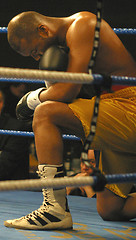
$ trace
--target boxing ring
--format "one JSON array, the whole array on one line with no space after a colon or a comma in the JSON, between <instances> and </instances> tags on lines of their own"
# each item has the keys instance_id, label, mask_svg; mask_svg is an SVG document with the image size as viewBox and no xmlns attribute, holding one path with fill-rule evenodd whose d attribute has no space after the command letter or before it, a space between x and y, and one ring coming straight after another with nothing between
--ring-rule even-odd
<instances>
[{"instance_id":1,"label":"boxing ring","mask_svg":"<svg viewBox=\"0 0 136 240\"><path fill-rule=\"evenodd\" d=\"M30 211L36 208L41 204L42 196L41 192L38 192L37 190L48 184L48 186L53 186L52 184L58 185L63 183L66 186L86 185L88 180L88 184L93 184L93 182L98 180L94 177L86 177L84 182L83 178L77 178L75 182L70 178L59 179L59 182L50 182L46 180L46 184L40 180L12 181L0 182L0 210L1 214L0 223L1 229L0 236L2 240L10 238L11 239L73 239L132 239L136 238L136 219L131 220L133 221L123 223L121 222L106 222L101 219L97 212L96 207L96 199L92 198L92 199L82 197L68 196L70 211L71 211L74 224L74 230L56 231L37 231L31 230L31 231L12 229L6 229L3 224L4 220L11 218L16 218L22 215L26 214ZM69 81L74 78L80 82L84 81L88 84L94 81L98 81L98 85L103 78L103 76L97 75L93 75L81 74L79 79L79 75L73 74L58 73L54 72L50 74L46 71L39 71L38 72L40 79L49 78L54 79L60 81ZM0 74L1 78L0 81L16 81L35 82L35 78L34 75L37 74L34 70L27 70L4 68L0 68ZM129 181L136 182L136 174L126 174L119 176L107 176L108 182L124 182ZM120 77L112 76L113 84L119 84L124 81L127 85L136 85L136 78ZM25 136L32 137L34 136L33 132L19 132L4 130L0 129L0 134L8 134ZM71 139L80 140L74 136L64 135L63 138ZM38 79L37 82L42 83L44 82ZM28 76L26 72L29 72L29 78ZM36 191L32 191L34 187ZM37 186L36 184L40 184Z\"/></svg>"},{"instance_id":2,"label":"boxing ring","mask_svg":"<svg viewBox=\"0 0 136 240\"><path fill-rule=\"evenodd\" d=\"M41 189L44 187L54 187L52 188L71 186L81 186L90 185L93 187L97 187L103 189L106 183L110 184L115 183L136 182L136 173L131 173L127 174L102 175L74 178L67 178L69 177L47 180L36 179L12 181L0 181L0 214L1 212L0 225L1 229L0 234L0 239L5 240L9 239L10 235L10 240L15 239L32 239L30 240L39 239L98 239L105 240L109 239L113 240L124 239L136 239L136 218L128 222L113 222L103 221L97 212L96 205L96 198L89 198L74 196L68 196L69 205L73 220L74 225L73 230L53 231L41 231L12 229L4 227L3 223L6 219L17 218L37 208L41 205L42 199ZM19 82L44 84L44 78L47 81L66 82L90 84L96 83L100 85L104 83L104 79L105 77L99 74L92 74L91 69L89 74L82 73L78 74L79 73L52 72L40 70L20 69L0 67L0 82ZM136 77L118 76L110 76L109 83L106 87L109 88L110 85L121 85L136 86ZM34 137L33 132L10 131L0 129L0 134L17 135L21 136ZM100 28L99 24L101 19L100 12L101 14L101 7L100 7L97 15L96 34L94 42L94 46L99 40L98 35ZM120 34L136 34L136 29L128 29L114 28L115 33ZM91 136L86 144L92 141L96 129L97 115L94 109L95 124L93 126ZM79 141L80 139L75 136L67 135L63 135L64 139ZM92 61L90 64L90 70L94 63L97 49L94 50ZM7 27L0 27L0 33L7 33ZM99 95L96 104L99 105ZM98 111L98 105L96 109Z\"/></svg>"},{"instance_id":3,"label":"boxing ring","mask_svg":"<svg viewBox=\"0 0 136 240\"><path fill-rule=\"evenodd\" d=\"M121 240L123 239L128 240L136 238L136 219L130 222L107 222L102 220L98 214L96 208L96 199L94 198L91 199L89 198L74 196L68 196L68 200L70 209L72 216L74 225L73 226L73 230L51 231L40 231L28 230L10 229L4 227L3 222L6 219L12 218L16 218L26 214L30 211L38 208L42 200L42 196L41 192L24 191L14 192L16 191L8 192L0 192L0 211L1 215L0 220L0 240L8 240L6 239L14 240L48 240L63 239L80 240L84 239L101 240Z\"/></svg>"}]
</instances>

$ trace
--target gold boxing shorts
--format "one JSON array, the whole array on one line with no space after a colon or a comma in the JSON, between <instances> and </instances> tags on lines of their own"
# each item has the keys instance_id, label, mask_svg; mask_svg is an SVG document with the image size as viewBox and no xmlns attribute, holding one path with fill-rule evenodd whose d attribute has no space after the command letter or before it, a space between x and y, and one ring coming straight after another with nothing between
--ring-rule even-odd
<instances>
[{"instance_id":1,"label":"gold boxing shorts","mask_svg":"<svg viewBox=\"0 0 136 240\"><path fill-rule=\"evenodd\" d=\"M115 174L132 173L136 173L136 87L128 87L121 90L117 91L113 93L103 94L100 101L96 132L94 139L91 145L92 149L101 150L99 168L106 174ZM86 137L87 137L90 131L91 118L92 118L95 97L91 99L76 99L73 103L69 104L70 109L71 109L76 117L81 121ZM133 184L129 183L123 184L114 184L106 185L107 188L113 192L121 197L126 198L130 192Z\"/></svg>"}]
</instances>

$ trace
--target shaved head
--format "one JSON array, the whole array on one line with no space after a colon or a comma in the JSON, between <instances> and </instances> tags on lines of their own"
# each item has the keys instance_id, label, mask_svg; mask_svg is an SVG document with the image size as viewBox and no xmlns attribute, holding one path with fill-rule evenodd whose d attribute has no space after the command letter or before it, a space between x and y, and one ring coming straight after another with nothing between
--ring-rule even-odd
<instances>
[{"instance_id":1,"label":"shaved head","mask_svg":"<svg viewBox=\"0 0 136 240\"><path fill-rule=\"evenodd\" d=\"M43 15L33 11L26 11L28 12L23 12L12 18L8 25L8 33L7 35L9 44L15 51L24 56L29 56L33 57L37 62L48 47L52 45L57 43L58 44L59 39L59 35L61 36L63 32L63 34L65 38L65 34L63 31L63 25L65 23L64 20L46 16Z\"/></svg>"},{"instance_id":2,"label":"shaved head","mask_svg":"<svg viewBox=\"0 0 136 240\"><path fill-rule=\"evenodd\" d=\"M36 12L32 11L27 11L29 12L24 12L19 14L16 16L9 22L8 27L8 41L10 45L15 51L19 51L20 43L21 39L24 39L29 40L33 34L35 34L37 31L38 24L40 24L42 19L44 18L44 16Z\"/></svg>"}]
</instances>

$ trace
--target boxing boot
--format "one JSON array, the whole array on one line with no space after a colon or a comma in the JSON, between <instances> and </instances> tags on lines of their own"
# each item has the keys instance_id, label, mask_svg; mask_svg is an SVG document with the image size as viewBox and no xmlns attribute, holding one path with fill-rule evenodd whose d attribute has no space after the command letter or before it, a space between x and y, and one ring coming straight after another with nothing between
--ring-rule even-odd
<instances>
[{"instance_id":1,"label":"boxing boot","mask_svg":"<svg viewBox=\"0 0 136 240\"><path fill-rule=\"evenodd\" d=\"M46 88L42 87L44 88L40 88L34 91L29 92L27 93L21 98L16 107L16 113L17 119L21 120L26 121L32 120L35 108L37 108L35 107L41 103L39 99L39 94L44 90L46 90Z\"/></svg>"},{"instance_id":2,"label":"boxing boot","mask_svg":"<svg viewBox=\"0 0 136 240\"><path fill-rule=\"evenodd\" d=\"M20 229L47 230L52 229L50 230L57 229L71 229L72 227L72 218L68 207L66 195L66 188L56 189L48 188L50 189L42 189L43 195L43 202L39 209L38 209L27 215L17 219L9 220L5 221L4 224L7 227ZM52 165L51 166L47 165L39 165L39 169L38 173L41 178L41 179L52 178L60 177L64 176L63 171L63 165L56 166Z\"/></svg>"}]
</instances>

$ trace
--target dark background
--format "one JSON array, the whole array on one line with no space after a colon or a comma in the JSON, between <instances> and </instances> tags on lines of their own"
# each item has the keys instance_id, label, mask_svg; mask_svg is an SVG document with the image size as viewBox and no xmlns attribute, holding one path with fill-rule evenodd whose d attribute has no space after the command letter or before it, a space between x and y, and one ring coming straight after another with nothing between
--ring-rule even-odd
<instances>
[{"instance_id":1,"label":"dark background","mask_svg":"<svg viewBox=\"0 0 136 240\"><path fill-rule=\"evenodd\" d=\"M27 0L22 1L18 0L1 0L0 9L0 27L7 27L9 20L19 13L25 11L33 10L45 15L52 16L59 16L61 17L70 15L75 13L79 11L90 11L96 14L96 0L75 0L71 1L63 0ZM113 27L132 28L136 28L136 0L105 0L103 10L103 18ZM0 51L1 55L0 60L0 66L10 67L31 68L38 68L38 63L29 57L23 57L13 51L8 44L6 34L0 34ZM120 35L120 37L126 47L131 53L136 60L136 46L135 48L136 40L136 35Z\"/></svg>"}]
</instances>

